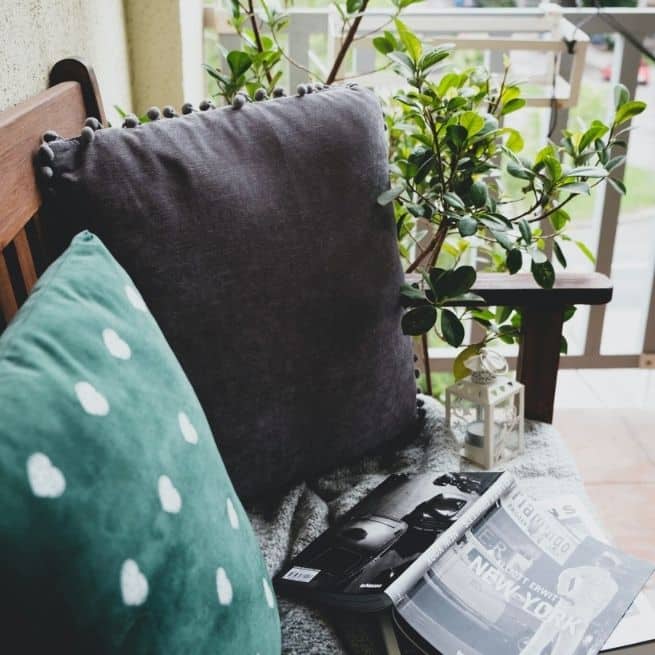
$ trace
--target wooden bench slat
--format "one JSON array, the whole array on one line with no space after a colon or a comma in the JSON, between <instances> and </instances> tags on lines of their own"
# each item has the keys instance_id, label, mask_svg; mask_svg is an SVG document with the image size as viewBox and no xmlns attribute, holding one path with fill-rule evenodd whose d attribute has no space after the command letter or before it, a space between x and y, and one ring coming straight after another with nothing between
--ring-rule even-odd
<instances>
[{"instance_id":1,"label":"wooden bench slat","mask_svg":"<svg viewBox=\"0 0 655 655\"><path fill-rule=\"evenodd\" d=\"M9 272L3 252L0 252L0 305L5 322L8 323L16 313L18 308Z\"/></svg>"},{"instance_id":2,"label":"wooden bench slat","mask_svg":"<svg viewBox=\"0 0 655 655\"><path fill-rule=\"evenodd\" d=\"M18 233L14 239L14 245L16 249L19 264L26 291L28 294L36 282L37 278L36 272L25 228Z\"/></svg>"}]
</instances>

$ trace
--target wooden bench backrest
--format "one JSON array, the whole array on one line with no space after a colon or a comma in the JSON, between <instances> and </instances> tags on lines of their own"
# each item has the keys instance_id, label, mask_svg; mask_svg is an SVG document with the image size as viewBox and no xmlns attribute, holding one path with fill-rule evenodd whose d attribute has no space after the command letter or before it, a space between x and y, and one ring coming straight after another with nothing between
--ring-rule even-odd
<instances>
[{"instance_id":1,"label":"wooden bench backrest","mask_svg":"<svg viewBox=\"0 0 655 655\"><path fill-rule=\"evenodd\" d=\"M50 73L50 88L10 109L0 113L0 307L4 324L11 319L36 281L38 272L48 263L50 251L44 239L38 215L42 202L34 170L34 157L45 131L52 130L66 138L78 135L87 116L94 116L104 124L106 120L95 76L91 68L79 59L72 58L59 61Z\"/></svg>"}]
</instances>

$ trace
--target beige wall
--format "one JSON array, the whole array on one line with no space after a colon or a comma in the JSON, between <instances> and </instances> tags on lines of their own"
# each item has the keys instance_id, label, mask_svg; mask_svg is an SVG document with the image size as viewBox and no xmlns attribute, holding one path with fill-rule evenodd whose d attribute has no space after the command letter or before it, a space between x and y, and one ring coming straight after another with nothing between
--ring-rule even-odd
<instances>
[{"instance_id":1,"label":"beige wall","mask_svg":"<svg viewBox=\"0 0 655 655\"><path fill-rule=\"evenodd\" d=\"M131 93L127 45L122 0L0 0L0 109L10 106L46 88L49 68L59 59L71 55L81 56L93 65L98 78L109 120L115 122L117 117L113 107L114 103L129 109L131 105Z\"/></svg>"},{"instance_id":2,"label":"beige wall","mask_svg":"<svg viewBox=\"0 0 655 655\"><path fill-rule=\"evenodd\" d=\"M125 4L132 76L132 94L135 111L143 113L151 106L163 106L169 104L179 108L186 100L196 104L203 98L204 76L201 66L203 54L202 0L126 0Z\"/></svg>"},{"instance_id":3,"label":"beige wall","mask_svg":"<svg viewBox=\"0 0 655 655\"><path fill-rule=\"evenodd\" d=\"M115 124L120 122L114 104L128 111L144 112L149 106L171 104L179 108L185 100L198 103L203 98L204 76L202 69L202 16L203 0L0 0L0 111L46 88L49 68L59 59L68 56L81 56L94 67L100 86L108 119Z\"/></svg>"}]
</instances>

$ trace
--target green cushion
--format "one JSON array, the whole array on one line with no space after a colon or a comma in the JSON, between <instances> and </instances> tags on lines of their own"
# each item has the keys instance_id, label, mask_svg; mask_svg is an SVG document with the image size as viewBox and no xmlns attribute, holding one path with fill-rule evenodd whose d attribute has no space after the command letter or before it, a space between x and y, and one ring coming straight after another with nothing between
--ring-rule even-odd
<instances>
[{"instance_id":1,"label":"green cushion","mask_svg":"<svg viewBox=\"0 0 655 655\"><path fill-rule=\"evenodd\" d=\"M0 340L0 582L3 596L3 642L21 644L16 652L215 654L266 655L280 653L280 630L276 603L253 531L229 480L200 405L179 364L130 279L96 237L87 232L76 236L68 250L48 269Z\"/></svg>"}]
</instances>

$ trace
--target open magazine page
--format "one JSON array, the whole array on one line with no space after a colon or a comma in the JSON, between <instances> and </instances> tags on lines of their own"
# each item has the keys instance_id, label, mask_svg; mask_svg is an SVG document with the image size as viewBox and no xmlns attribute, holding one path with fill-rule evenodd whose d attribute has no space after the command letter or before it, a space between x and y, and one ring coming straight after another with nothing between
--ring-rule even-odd
<instances>
[{"instance_id":1,"label":"open magazine page","mask_svg":"<svg viewBox=\"0 0 655 655\"><path fill-rule=\"evenodd\" d=\"M275 579L276 589L280 592L359 611L373 611L391 606L391 600L384 591L403 576L405 571L455 525L459 525L503 476L494 472L450 473L435 473L391 476L290 562Z\"/></svg>"},{"instance_id":2,"label":"open magazine page","mask_svg":"<svg viewBox=\"0 0 655 655\"><path fill-rule=\"evenodd\" d=\"M603 647L603 651L614 649L619 647L651 641L655 641L655 611L649 602L644 593L640 593L634 601ZM605 536L591 516L588 510L579 498L573 495L566 495L551 500L538 502L538 506L542 509L551 513L577 537L581 540L589 534L601 541L607 541Z\"/></svg>"},{"instance_id":3,"label":"open magazine page","mask_svg":"<svg viewBox=\"0 0 655 655\"><path fill-rule=\"evenodd\" d=\"M507 655L591 655L599 651L653 570L651 565L624 554L592 537L577 538L549 513L538 509L530 498L515 487L502 501L501 505L484 517L435 563L395 609L395 617L401 629L423 646L426 652L444 655L486 655L492 652Z\"/></svg>"}]
</instances>

